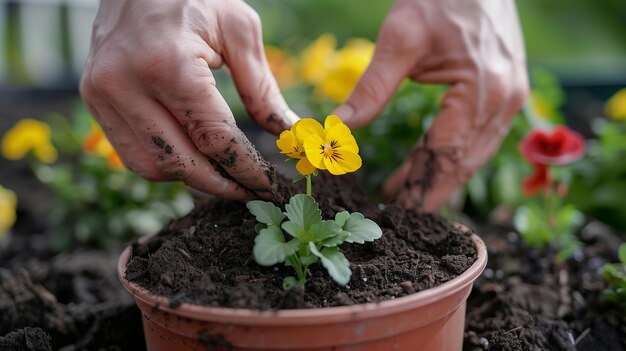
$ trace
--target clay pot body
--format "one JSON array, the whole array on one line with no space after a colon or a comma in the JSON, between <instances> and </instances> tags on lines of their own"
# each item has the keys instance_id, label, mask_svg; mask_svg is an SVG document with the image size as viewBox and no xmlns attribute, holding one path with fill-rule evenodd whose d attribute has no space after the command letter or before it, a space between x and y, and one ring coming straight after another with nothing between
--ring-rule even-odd
<instances>
[{"instance_id":1,"label":"clay pot body","mask_svg":"<svg viewBox=\"0 0 626 351\"><path fill-rule=\"evenodd\" d=\"M145 288L124 279L126 266L131 256L131 247L126 248L118 261L118 273L125 288L132 293L143 315L143 326L148 349L152 351L191 350L224 350L233 351L252 350L363 351L385 351L389 350L420 351L453 351L462 349L466 301L475 279L482 273L487 261L487 253L483 241L474 234L472 239L477 249L478 258L470 268L459 276L439 286L407 296L383 302L327 308L271 311L207 307L187 304L183 304L174 309L168 307L168 298L151 295Z\"/></svg>"}]
</instances>

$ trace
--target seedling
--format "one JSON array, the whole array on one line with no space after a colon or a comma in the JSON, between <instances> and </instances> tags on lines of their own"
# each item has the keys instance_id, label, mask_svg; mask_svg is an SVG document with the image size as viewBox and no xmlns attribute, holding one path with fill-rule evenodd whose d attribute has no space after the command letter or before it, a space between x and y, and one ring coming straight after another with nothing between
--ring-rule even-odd
<instances>
[{"instance_id":1,"label":"seedling","mask_svg":"<svg viewBox=\"0 0 626 351\"><path fill-rule=\"evenodd\" d=\"M283 280L283 288L287 289L296 285L304 287L309 266L320 262L337 283L344 286L350 281L351 273L349 262L338 247L344 243L362 243L374 241L382 236L382 231L376 223L366 218L360 213L343 211L336 214L334 219L326 220L322 218L319 205L312 196L312 177L320 170L327 170L334 176L356 171L361 165L357 143L348 128L337 116L327 116L324 127L318 122L310 118L300 120L289 130L282 133L277 143L282 153L297 161L296 168L302 177L307 180L306 194L295 194L285 206L285 212L270 202L255 200L247 203L247 207L259 223L256 227L257 234L253 250L255 261L262 266L270 266L280 263L293 267L297 277L289 276Z\"/></svg>"},{"instance_id":2,"label":"seedling","mask_svg":"<svg viewBox=\"0 0 626 351\"><path fill-rule=\"evenodd\" d=\"M608 285L606 289L604 290L602 295L603 299L614 304L624 313L626 313L626 243L622 243L618 250L619 263L604 265L601 270L601 275Z\"/></svg>"}]
</instances>

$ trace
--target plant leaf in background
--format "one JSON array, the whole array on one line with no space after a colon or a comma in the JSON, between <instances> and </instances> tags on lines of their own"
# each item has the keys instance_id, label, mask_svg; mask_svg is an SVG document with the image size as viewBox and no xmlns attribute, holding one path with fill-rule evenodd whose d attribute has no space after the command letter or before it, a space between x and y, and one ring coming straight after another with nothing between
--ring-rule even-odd
<instances>
[{"instance_id":1,"label":"plant leaf in background","mask_svg":"<svg viewBox=\"0 0 626 351\"><path fill-rule=\"evenodd\" d=\"M126 242L138 236L155 233L169 220L186 214L193 206L193 201L182 183L151 183L122 168L119 157L102 132L82 105L78 105L71 121L57 114L49 116L49 125L43 122L26 120L21 122L33 126L39 132L31 134L31 139L16 136L8 132L3 139L6 144L17 143L33 152L30 165L38 179L52 190L54 197L48 216L54 234L53 243L56 249L61 250L77 244L104 246ZM42 158L37 149L46 144L57 152L54 158ZM51 159L55 162L48 164Z\"/></svg>"}]
</instances>

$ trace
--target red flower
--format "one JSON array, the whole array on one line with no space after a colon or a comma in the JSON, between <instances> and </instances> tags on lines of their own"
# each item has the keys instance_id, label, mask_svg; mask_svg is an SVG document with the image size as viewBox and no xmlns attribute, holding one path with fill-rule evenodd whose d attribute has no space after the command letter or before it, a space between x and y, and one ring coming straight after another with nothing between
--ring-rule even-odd
<instances>
[{"instance_id":1,"label":"red flower","mask_svg":"<svg viewBox=\"0 0 626 351\"><path fill-rule=\"evenodd\" d=\"M563 126L559 126L551 131L533 130L520 142L520 151L525 158L532 164L553 165L562 165L570 163L579 159L583 156L585 148L585 142L583 137L579 134Z\"/></svg>"},{"instance_id":2,"label":"red flower","mask_svg":"<svg viewBox=\"0 0 626 351\"><path fill-rule=\"evenodd\" d=\"M531 196L542 190L546 188L550 185L550 177L547 165L539 164L533 165L535 169L534 173L523 180L522 185L523 191L526 196Z\"/></svg>"}]
</instances>

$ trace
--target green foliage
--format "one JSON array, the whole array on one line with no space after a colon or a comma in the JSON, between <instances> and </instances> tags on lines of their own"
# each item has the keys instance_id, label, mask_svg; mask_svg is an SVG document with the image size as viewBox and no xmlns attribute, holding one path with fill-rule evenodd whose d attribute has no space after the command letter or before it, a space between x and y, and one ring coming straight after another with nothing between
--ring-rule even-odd
<instances>
[{"instance_id":1,"label":"green foliage","mask_svg":"<svg viewBox=\"0 0 626 351\"><path fill-rule=\"evenodd\" d=\"M287 289L295 285L304 286L309 265L319 262L325 267L331 277L340 285L345 285L349 282L351 274L349 262L341 252L338 246L345 242L358 243L370 242L382 236L382 230L373 222L357 212L351 214L346 211L337 213L334 220L323 220L318 203L309 195L299 194L293 196L285 207L285 214L272 203L256 200L247 203L247 207L260 223L256 228L258 233L253 250L253 254L257 263L264 266L269 266L282 262L293 267L296 272L297 277L286 277L283 282L283 287ZM285 232L293 238L287 242Z\"/></svg>"},{"instance_id":2,"label":"green foliage","mask_svg":"<svg viewBox=\"0 0 626 351\"><path fill-rule=\"evenodd\" d=\"M622 243L619 248L618 255L620 263L608 264L602 267L601 272L602 277L608 285L606 289L603 291L602 298L615 305L624 313L626 313L626 243Z\"/></svg>"},{"instance_id":3,"label":"green foliage","mask_svg":"<svg viewBox=\"0 0 626 351\"><path fill-rule=\"evenodd\" d=\"M574 204L586 213L610 225L619 230L626 230L626 203L623 196L626 192L626 165L623 161L626 157L626 124L622 121L610 121L598 119L593 122L593 130L598 139L589 141L587 147L587 154L585 158L572 166L572 182L567 200Z\"/></svg>"},{"instance_id":4,"label":"green foliage","mask_svg":"<svg viewBox=\"0 0 626 351\"><path fill-rule=\"evenodd\" d=\"M552 246L558 250L557 257L562 260L569 258L582 244L577 240L575 233L584 222L584 215L572 205L566 205L557 209L553 215L547 216L545 208L535 203L531 203L516 208L513 224L524 240L529 246L540 250L545 250L548 246Z\"/></svg>"},{"instance_id":5,"label":"green foliage","mask_svg":"<svg viewBox=\"0 0 626 351\"><path fill-rule=\"evenodd\" d=\"M32 167L38 179L48 186L55 196L49 214L49 219L54 231L54 246L60 250L79 243L103 247L128 241L138 236L156 233L167 221L186 214L193 206L193 202L182 183L154 183L146 181L126 170L112 169L103 157L86 153L83 149L83 140L94 122L84 109L78 109L72 125L63 116L55 115L50 118L50 124L52 128L52 142L59 151L60 160L51 166L32 162Z\"/></svg>"}]
</instances>

